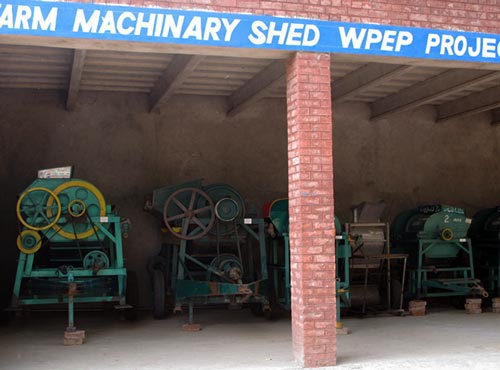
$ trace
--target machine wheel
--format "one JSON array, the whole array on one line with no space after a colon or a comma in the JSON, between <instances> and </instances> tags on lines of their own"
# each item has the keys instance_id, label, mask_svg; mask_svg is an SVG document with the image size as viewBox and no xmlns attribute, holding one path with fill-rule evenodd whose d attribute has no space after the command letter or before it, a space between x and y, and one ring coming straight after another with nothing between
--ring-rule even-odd
<instances>
[{"instance_id":1,"label":"machine wheel","mask_svg":"<svg viewBox=\"0 0 500 370\"><path fill-rule=\"evenodd\" d=\"M231 222L235 218L243 218L246 212L244 199L236 189L229 185L221 183L216 183L204 187L204 190L209 197L214 202L215 206L214 206L217 219L221 221L216 228L211 228L210 233L214 235L228 235L234 232L235 223ZM207 203L202 198L198 202L198 209Z\"/></svg>"},{"instance_id":2,"label":"machine wheel","mask_svg":"<svg viewBox=\"0 0 500 370\"><path fill-rule=\"evenodd\" d=\"M79 218L86 214L89 217L102 217L106 216L106 204L102 193L93 185L85 181L79 180L74 180L63 183L54 189L54 193L60 199L62 207L69 217ZM62 226L54 225L54 230L61 236L68 239L84 239L89 237L95 233L97 229L91 222L84 222L80 221L76 223L70 222ZM49 198L47 202L47 206L52 206L53 199Z\"/></svg>"},{"instance_id":3,"label":"machine wheel","mask_svg":"<svg viewBox=\"0 0 500 370\"><path fill-rule=\"evenodd\" d=\"M21 195L18 200L16 209L18 219L26 228L37 231L46 230L52 227L58 222L62 210L60 201L56 193L48 189L39 187L35 187L28 190Z\"/></svg>"},{"instance_id":4,"label":"machine wheel","mask_svg":"<svg viewBox=\"0 0 500 370\"><path fill-rule=\"evenodd\" d=\"M443 228L440 233L440 238L444 241L450 241L453 239L454 235L453 230L450 228Z\"/></svg>"},{"instance_id":5,"label":"machine wheel","mask_svg":"<svg viewBox=\"0 0 500 370\"><path fill-rule=\"evenodd\" d=\"M235 283L242 278L243 266L241 262L237 256L230 254L222 254L219 256L214 258L210 264L210 267L219 272L223 274L229 279ZM206 280L209 281L224 281L224 279L219 276L215 275L208 270ZM234 269L237 276L232 276L231 271Z\"/></svg>"},{"instance_id":6,"label":"machine wheel","mask_svg":"<svg viewBox=\"0 0 500 370\"><path fill-rule=\"evenodd\" d=\"M166 309L165 294L166 296L165 287L165 280L163 272L161 270L155 269L153 273L153 315L154 319L164 319L166 316Z\"/></svg>"},{"instance_id":7,"label":"machine wheel","mask_svg":"<svg viewBox=\"0 0 500 370\"><path fill-rule=\"evenodd\" d=\"M97 271L102 269L106 269L110 267L110 261L108 256L102 251L96 250L90 252L85 255L83 262L83 268L87 270L93 270Z\"/></svg>"},{"instance_id":8,"label":"machine wheel","mask_svg":"<svg viewBox=\"0 0 500 370\"><path fill-rule=\"evenodd\" d=\"M165 257L159 256L153 256L148 259L147 268L148 272L151 276L151 278L154 274L155 270L158 270L165 271L168 262Z\"/></svg>"},{"instance_id":9,"label":"machine wheel","mask_svg":"<svg viewBox=\"0 0 500 370\"><path fill-rule=\"evenodd\" d=\"M31 254L36 253L40 249L42 245L42 241L40 236L37 231L29 230L24 230L18 235L17 242L18 249L22 252L26 254Z\"/></svg>"},{"instance_id":10,"label":"machine wheel","mask_svg":"<svg viewBox=\"0 0 500 370\"><path fill-rule=\"evenodd\" d=\"M215 220L214 204L210 197L202 190L195 188L184 188L176 191L170 195L164 206L163 217L165 224L172 234L181 239L188 240L193 240L201 238L208 233L214 224ZM202 230L192 234L189 233L190 226L194 224ZM202 207L198 207L196 201L198 199L203 198L205 203Z\"/></svg>"}]
</instances>

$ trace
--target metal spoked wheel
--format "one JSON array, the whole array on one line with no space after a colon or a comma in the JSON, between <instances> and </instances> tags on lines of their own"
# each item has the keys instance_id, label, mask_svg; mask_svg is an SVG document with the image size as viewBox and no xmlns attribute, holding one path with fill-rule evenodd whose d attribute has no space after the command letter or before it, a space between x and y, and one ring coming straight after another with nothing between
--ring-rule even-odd
<instances>
[{"instance_id":1,"label":"metal spoked wheel","mask_svg":"<svg viewBox=\"0 0 500 370\"><path fill-rule=\"evenodd\" d=\"M47 188L36 187L28 190L21 195L18 200L16 210L19 221L28 229L37 231L46 230L54 226L59 220L62 210L60 201L56 194Z\"/></svg>"},{"instance_id":2,"label":"metal spoked wheel","mask_svg":"<svg viewBox=\"0 0 500 370\"><path fill-rule=\"evenodd\" d=\"M185 188L172 193L165 203L163 213L163 218L166 226L176 237L186 240L193 240L201 238L208 233L213 226L215 220L214 203L205 192L196 188ZM204 206L197 208L197 202L202 197Z\"/></svg>"}]
</instances>

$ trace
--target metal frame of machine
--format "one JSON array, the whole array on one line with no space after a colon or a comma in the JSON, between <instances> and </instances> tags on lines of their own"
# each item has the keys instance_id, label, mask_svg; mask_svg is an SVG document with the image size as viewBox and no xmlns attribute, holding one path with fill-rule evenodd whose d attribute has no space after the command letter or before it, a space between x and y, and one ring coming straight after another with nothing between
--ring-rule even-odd
<instances>
[{"instance_id":1,"label":"metal frame of machine","mask_svg":"<svg viewBox=\"0 0 500 370\"><path fill-rule=\"evenodd\" d=\"M25 306L68 303L68 331L74 330L74 303L109 302L118 302L117 308L131 308L126 303L126 283L127 273L124 263L122 239L122 227L128 232L129 222L123 223L121 219L105 201L100 191L93 185L83 180L72 178L38 178L21 193L17 205L17 213L21 226L17 242L20 251L11 307L15 309Z\"/></svg>"},{"instance_id":2,"label":"metal frame of machine","mask_svg":"<svg viewBox=\"0 0 500 370\"><path fill-rule=\"evenodd\" d=\"M289 227L289 222L288 199L285 198L274 201L265 206L264 212L268 217L272 227L270 231L271 236L270 247L270 261L269 268L272 285L271 302L276 304L281 308L285 310L291 310L290 258ZM335 216L336 241L335 245L336 255L336 273L337 321L339 326L341 309L349 308L351 303L350 292L350 269L351 247L346 233L341 232L342 228L339 219Z\"/></svg>"},{"instance_id":3,"label":"metal frame of machine","mask_svg":"<svg viewBox=\"0 0 500 370\"><path fill-rule=\"evenodd\" d=\"M268 278L264 223L263 219L245 217L245 205L242 197L235 189L226 184L213 184L203 187L201 179L177 185L164 187L154 191L151 203L146 208L162 216L164 224L168 230L170 242L165 244L159 257L155 256L150 263L153 277L153 287L155 299L155 318L161 318L164 314L165 303L161 296L166 292L172 295L174 310L179 311L184 304L189 306L189 324L193 324L193 308L195 304L217 304L226 303L236 305L247 303L260 303L265 311L270 306L265 293ZM252 242L258 243L259 260L256 262L258 269L254 267ZM247 261L242 246L247 249Z\"/></svg>"},{"instance_id":4,"label":"metal frame of machine","mask_svg":"<svg viewBox=\"0 0 500 370\"><path fill-rule=\"evenodd\" d=\"M398 215L393 224L393 250L408 254L410 267L408 296L416 298L462 296L479 294L487 296L479 281L475 278L472 243L467 234L471 220L465 217L465 211L460 208L443 205L429 205L406 211Z\"/></svg>"},{"instance_id":5,"label":"metal frame of machine","mask_svg":"<svg viewBox=\"0 0 500 370\"><path fill-rule=\"evenodd\" d=\"M487 291L497 297L500 296L500 206L485 209L478 212L473 216L472 223L468 234L471 239L474 246L474 259L476 267L476 273L483 283Z\"/></svg>"}]
</instances>

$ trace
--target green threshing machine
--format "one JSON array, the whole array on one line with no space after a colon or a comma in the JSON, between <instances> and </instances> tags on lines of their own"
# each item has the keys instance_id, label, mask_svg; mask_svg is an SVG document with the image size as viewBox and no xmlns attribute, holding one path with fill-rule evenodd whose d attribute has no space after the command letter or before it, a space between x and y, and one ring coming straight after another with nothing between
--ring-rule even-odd
<instances>
[{"instance_id":1,"label":"green threshing machine","mask_svg":"<svg viewBox=\"0 0 500 370\"><path fill-rule=\"evenodd\" d=\"M267 267L264 220L246 216L244 200L238 191L229 185L220 183L203 186L201 178L187 183L164 187L154 190L151 202L146 204L146 209L160 216L166 228L166 239L158 256L152 257L149 263L149 269L152 278L154 299L153 312L155 318L163 318L166 314L166 307L170 305L175 311L181 311L183 305L187 305L189 310L189 324L193 324L193 308L195 304L228 304L234 308L245 303L260 304L265 311L270 307L265 293L268 276Z\"/></svg>"},{"instance_id":2,"label":"green threshing machine","mask_svg":"<svg viewBox=\"0 0 500 370\"><path fill-rule=\"evenodd\" d=\"M475 276L472 244L467 235L471 220L466 218L464 209L443 205L428 205L402 212L396 217L392 226L392 251L408 254L410 270L409 279L409 296L415 298L457 296L465 296L478 294L487 295Z\"/></svg>"},{"instance_id":3,"label":"green threshing machine","mask_svg":"<svg viewBox=\"0 0 500 370\"><path fill-rule=\"evenodd\" d=\"M130 308L125 301L127 273L124 264L122 245L122 229L127 233L130 225L128 221L122 222L111 206L107 205L101 192L89 182L71 177L72 170L69 168L64 174L65 178L38 178L20 194L17 204L17 216L20 223L20 233L17 239L17 245L20 251L12 301L13 310L24 306L68 303L68 331L74 330L74 303L85 302L118 302L117 308ZM41 172L45 177L61 176L58 168L52 172Z\"/></svg>"},{"instance_id":4,"label":"green threshing machine","mask_svg":"<svg viewBox=\"0 0 500 370\"><path fill-rule=\"evenodd\" d=\"M270 278L272 282L272 291L270 292L271 302L278 304L283 310L291 310L290 260L289 225L289 220L288 199L278 199L264 206L264 213L272 224L272 228L269 232L272 237L270 245L269 266ZM336 240L335 244L336 252L336 276L337 316L337 320L340 324L340 309L350 307L350 293L349 289L350 285L350 269L351 247L349 243L347 234L343 233L339 219L335 217Z\"/></svg>"},{"instance_id":5,"label":"green threshing machine","mask_svg":"<svg viewBox=\"0 0 500 370\"><path fill-rule=\"evenodd\" d=\"M474 215L471 226L469 230L469 235L474 246L474 259L476 267L476 271L478 278L480 278L488 292L498 297L500 296L500 206L482 210Z\"/></svg>"}]
</instances>

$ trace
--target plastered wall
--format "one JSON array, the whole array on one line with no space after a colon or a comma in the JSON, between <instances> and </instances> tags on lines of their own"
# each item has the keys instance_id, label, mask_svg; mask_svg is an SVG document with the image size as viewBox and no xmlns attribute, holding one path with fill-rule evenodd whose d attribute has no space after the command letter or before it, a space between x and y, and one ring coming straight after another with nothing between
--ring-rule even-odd
<instances>
[{"instance_id":1,"label":"plastered wall","mask_svg":"<svg viewBox=\"0 0 500 370\"><path fill-rule=\"evenodd\" d=\"M64 96L58 93L44 92L0 91L0 182L2 189L0 200L0 298L4 304L8 299L15 272L17 227L15 211L16 196L35 178L37 169L70 164L75 166L75 176L92 182L102 191L108 203L116 204L120 215L132 219L133 229L125 244L125 254L129 268L137 271L141 284L141 304L147 306L150 300L148 276L145 269L147 258L158 251L160 221L142 210L145 196L157 187L202 177L209 183L224 182L235 186L247 200L247 209L259 212L263 203L287 194L286 106L284 100L264 100L234 118L225 118L224 99L201 97L175 97L160 114L147 114L147 96L130 94L84 93L75 112L64 111ZM348 103L333 107L334 128L335 211L344 223L350 219L350 206L359 202L385 200L388 205L388 220L401 210L424 203L446 203L466 207L469 215L478 209L500 203L499 172L500 127L490 125L486 115L434 125L434 109L427 107L370 124L368 107L363 104Z\"/></svg>"},{"instance_id":2,"label":"plastered wall","mask_svg":"<svg viewBox=\"0 0 500 370\"><path fill-rule=\"evenodd\" d=\"M64 97L58 93L42 92L2 91L0 95L0 182L2 186L0 222L2 246L0 265L2 297L7 300L15 273L15 265L18 252L15 243L17 228L15 209L17 195L35 179L37 169L66 165L75 165L74 176L91 182L100 189L108 203L115 204L121 216L130 218L133 224L130 238L125 241L125 254L127 267L138 272L141 285L141 303L146 306L150 300L148 276L145 269L148 257L158 252L160 243L159 229L162 222L143 210L144 198L155 188L205 177L205 184L223 182L236 186L247 202L247 211L258 213L264 202L287 195L286 110L284 101L267 101L235 118L226 118L224 100L219 98L194 97L174 98L160 114L149 114L147 96L128 94L82 94L75 112L64 111Z\"/></svg>"}]
</instances>

